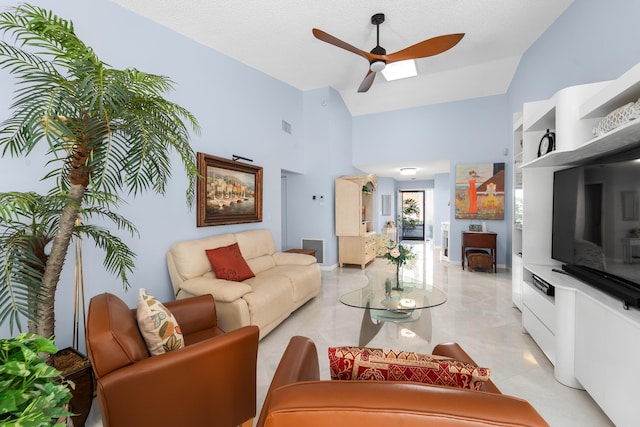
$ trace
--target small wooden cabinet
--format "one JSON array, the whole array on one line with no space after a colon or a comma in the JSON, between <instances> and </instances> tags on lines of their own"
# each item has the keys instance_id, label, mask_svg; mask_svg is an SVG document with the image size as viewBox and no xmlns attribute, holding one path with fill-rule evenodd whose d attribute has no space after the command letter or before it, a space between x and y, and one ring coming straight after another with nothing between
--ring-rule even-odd
<instances>
[{"instance_id":1,"label":"small wooden cabinet","mask_svg":"<svg viewBox=\"0 0 640 427\"><path fill-rule=\"evenodd\" d=\"M482 248L489 249L492 260L493 272L497 274L496 249L497 233L491 232L480 232L462 231L461 263L463 271L465 269L466 250L470 248Z\"/></svg>"},{"instance_id":2,"label":"small wooden cabinet","mask_svg":"<svg viewBox=\"0 0 640 427\"><path fill-rule=\"evenodd\" d=\"M375 258L376 235L375 230L375 190L377 183L376 175L356 175L352 176L342 176L335 181L335 211L336 233L339 239L339 262L340 268L345 264L357 264L363 268Z\"/></svg>"},{"instance_id":3,"label":"small wooden cabinet","mask_svg":"<svg viewBox=\"0 0 640 427\"><path fill-rule=\"evenodd\" d=\"M370 232L363 236L358 236L354 237L348 236L339 236L339 264L341 268L345 264L355 264L364 269L366 265L375 258L376 240L376 232Z\"/></svg>"}]
</instances>

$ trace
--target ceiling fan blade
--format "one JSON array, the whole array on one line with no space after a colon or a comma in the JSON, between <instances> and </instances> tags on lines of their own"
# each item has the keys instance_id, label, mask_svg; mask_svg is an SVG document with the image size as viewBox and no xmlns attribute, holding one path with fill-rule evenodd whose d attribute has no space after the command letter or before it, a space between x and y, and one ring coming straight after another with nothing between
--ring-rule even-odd
<instances>
[{"instance_id":1,"label":"ceiling fan blade","mask_svg":"<svg viewBox=\"0 0 640 427\"><path fill-rule=\"evenodd\" d=\"M363 57L368 60L370 60L371 55L369 52L363 51L317 28L313 28L312 32L315 37L320 40L338 47L356 54Z\"/></svg>"},{"instance_id":2,"label":"ceiling fan blade","mask_svg":"<svg viewBox=\"0 0 640 427\"><path fill-rule=\"evenodd\" d=\"M360 93L367 92L372 85L372 83L373 83L377 73L373 71L369 70L368 71L368 72L358 88L358 92Z\"/></svg>"},{"instance_id":3,"label":"ceiling fan blade","mask_svg":"<svg viewBox=\"0 0 640 427\"><path fill-rule=\"evenodd\" d=\"M455 33L457 34L452 34L440 36L425 40L409 47L394 53L386 55L385 60L389 63L412 59L416 59L436 55L444 52L450 49L460 42L460 40L464 37L465 33Z\"/></svg>"}]
</instances>

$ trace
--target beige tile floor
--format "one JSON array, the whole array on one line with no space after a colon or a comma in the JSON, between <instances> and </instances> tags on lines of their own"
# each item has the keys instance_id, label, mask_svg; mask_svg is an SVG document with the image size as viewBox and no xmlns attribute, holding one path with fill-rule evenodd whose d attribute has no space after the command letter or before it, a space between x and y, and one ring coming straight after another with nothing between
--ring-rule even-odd
<instances>
[{"instance_id":1,"label":"beige tile floor","mask_svg":"<svg viewBox=\"0 0 640 427\"><path fill-rule=\"evenodd\" d=\"M552 426L570 427L609 426L613 425L585 391L569 388L555 381L552 366L529 336L521 331L521 314L511 303L511 273L500 269L497 274L463 271L459 265L439 261L438 251L433 249L430 243L411 244L418 256L412 269L425 283L439 287L448 295L448 302L431 310L433 330L430 342L409 333L394 323L386 323L377 335L368 345L372 347L388 347L429 353L434 345L441 342L456 341L481 365L492 368L492 379L503 393L527 399ZM329 379L327 348L331 346L357 345L362 314L362 310L345 306L338 301L340 294L363 287L367 280L361 268L344 268L322 272L322 290L317 297L298 310L260 342L257 373L258 377L257 401L259 411L272 375L290 338L295 335L307 336L314 340L318 349L322 379ZM96 402L87 426L101 426ZM367 269L389 269L387 262L377 258Z\"/></svg>"}]
</instances>

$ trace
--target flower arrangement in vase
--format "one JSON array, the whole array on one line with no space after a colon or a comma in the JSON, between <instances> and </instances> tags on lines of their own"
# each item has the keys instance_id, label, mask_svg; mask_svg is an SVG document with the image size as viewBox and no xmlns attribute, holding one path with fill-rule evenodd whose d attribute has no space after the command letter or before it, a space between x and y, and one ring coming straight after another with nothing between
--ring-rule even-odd
<instances>
[{"instance_id":1,"label":"flower arrangement in vase","mask_svg":"<svg viewBox=\"0 0 640 427\"><path fill-rule=\"evenodd\" d=\"M410 260L415 258L415 254L406 246L389 240L387 244L379 248L379 253L391 263L396 266L396 290L402 290L402 285L400 279L400 267L406 264Z\"/></svg>"}]
</instances>

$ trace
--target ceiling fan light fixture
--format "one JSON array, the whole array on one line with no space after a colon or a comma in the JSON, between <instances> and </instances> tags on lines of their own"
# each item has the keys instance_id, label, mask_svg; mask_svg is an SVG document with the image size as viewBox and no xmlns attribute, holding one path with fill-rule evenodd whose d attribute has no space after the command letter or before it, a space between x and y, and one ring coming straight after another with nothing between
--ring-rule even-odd
<instances>
[{"instance_id":1,"label":"ceiling fan light fixture","mask_svg":"<svg viewBox=\"0 0 640 427\"><path fill-rule=\"evenodd\" d=\"M379 61L375 61L370 64L370 70L374 72L379 72L383 71L386 67L386 63L384 61L378 60Z\"/></svg>"},{"instance_id":2,"label":"ceiling fan light fixture","mask_svg":"<svg viewBox=\"0 0 640 427\"><path fill-rule=\"evenodd\" d=\"M312 33L317 39L353 53L366 59L369 63L369 69L357 90L358 93L367 92L371 86L377 73L382 71L386 68L387 62L391 64L405 60L424 58L440 54L452 48L464 37L464 33L458 33L439 36L424 40L394 53L387 54L386 50L380 44L380 24L385 23L385 15L382 13L376 13L371 18L371 24L376 25L376 46L369 52L364 51L323 31L316 28L312 28ZM387 80L393 79L385 76ZM408 77L406 75L398 78ZM416 71L414 75L418 75Z\"/></svg>"},{"instance_id":3,"label":"ceiling fan light fixture","mask_svg":"<svg viewBox=\"0 0 640 427\"><path fill-rule=\"evenodd\" d=\"M399 61L388 64L382 72L382 74L387 81L391 81L396 80L417 76L417 69L414 60L410 59L410 60Z\"/></svg>"},{"instance_id":4,"label":"ceiling fan light fixture","mask_svg":"<svg viewBox=\"0 0 640 427\"><path fill-rule=\"evenodd\" d=\"M408 167L410 168L401 168L400 170L400 174L404 176L416 175L417 169L413 167Z\"/></svg>"}]
</instances>

